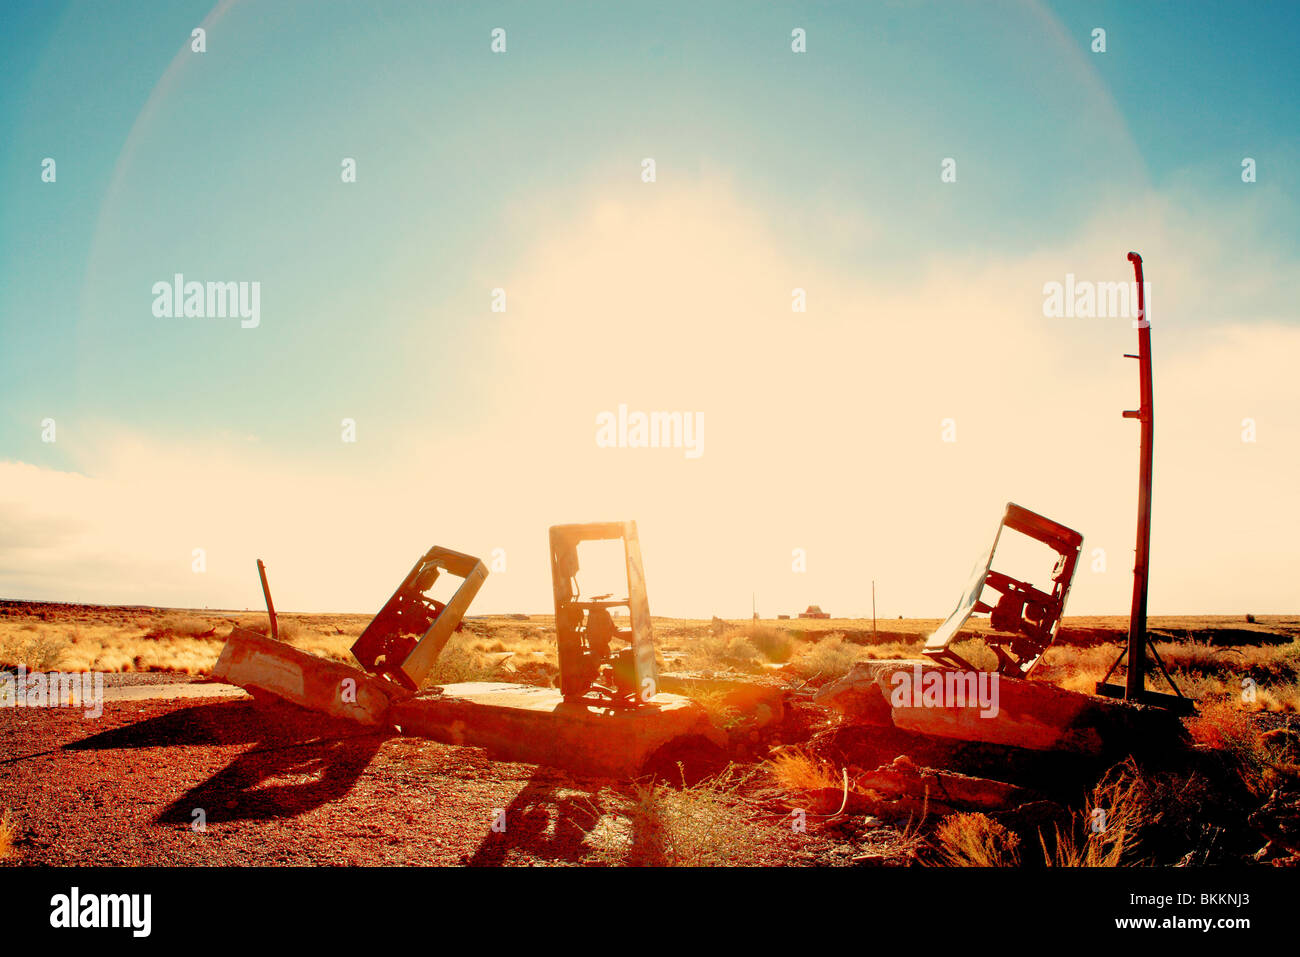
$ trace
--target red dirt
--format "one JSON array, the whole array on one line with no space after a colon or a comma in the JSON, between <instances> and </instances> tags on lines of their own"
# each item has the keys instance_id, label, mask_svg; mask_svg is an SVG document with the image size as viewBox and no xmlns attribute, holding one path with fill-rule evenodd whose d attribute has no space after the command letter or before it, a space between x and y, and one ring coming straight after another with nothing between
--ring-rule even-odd
<instances>
[{"instance_id":1,"label":"red dirt","mask_svg":"<svg viewBox=\"0 0 1300 957\"><path fill-rule=\"evenodd\" d=\"M94 722L72 709L0 709L0 809L10 809L15 841L5 864L98 865L386 865L535 865L595 862L587 834L602 814L623 806L627 787L611 780L575 778L559 770L493 761L480 750L376 733L284 705L268 706L241 699L199 702L179 700L106 703L103 716ZM758 859L735 862L772 865L808 859L810 849L823 843L810 834L774 843ZM506 832L491 831L496 809L506 809ZM206 811L206 833L191 828L196 807Z\"/></svg>"}]
</instances>

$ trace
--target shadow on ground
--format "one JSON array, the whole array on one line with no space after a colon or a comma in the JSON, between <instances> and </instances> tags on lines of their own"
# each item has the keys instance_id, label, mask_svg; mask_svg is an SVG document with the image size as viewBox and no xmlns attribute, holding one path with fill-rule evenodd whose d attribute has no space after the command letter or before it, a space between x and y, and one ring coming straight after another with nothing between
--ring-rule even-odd
<instances>
[{"instance_id":1,"label":"shadow on ground","mask_svg":"<svg viewBox=\"0 0 1300 957\"><path fill-rule=\"evenodd\" d=\"M293 817L346 796L374 757L386 736L383 732L360 735L355 733L347 738L321 738L299 743L251 750L242 754L229 766L176 800L156 818L157 823L193 823L195 809L203 808L208 823L244 820L262 820ZM304 778L308 779L273 783L278 778Z\"/></svg>"},{"instance_id":2,"label":"shadow on ground","mask_svg":"<svg viewBox=\"0 0 1300 957\"><path fill-rule=\"evenodd\" d=\"M158 815L156 823L193 823L195 809L202 808L209 822L292 817L346 796L389 734L385 731L359 732L355 724L333 720L290 705L233 701L197 705L101 733L64 746L65 751L171 747L253 745L228 766L184 794Z\"/></svg>"},{"instance_id":3,"label":"shadow on ground","mask_svg":"<svg viewBox=\"0 0 1300 957\"><path fill-rule=\"evenodd\" d=\"M606 812L601 795L606 783L577 781L562 771L538 766L527 784L504 810L504 831L488 830L478 848L468 861L471 866L498 866L509 862L508 857L515 851L534 859L556 863L589 863L594 849L587 843L588 836Z\"/></svg>"}]
</instances>

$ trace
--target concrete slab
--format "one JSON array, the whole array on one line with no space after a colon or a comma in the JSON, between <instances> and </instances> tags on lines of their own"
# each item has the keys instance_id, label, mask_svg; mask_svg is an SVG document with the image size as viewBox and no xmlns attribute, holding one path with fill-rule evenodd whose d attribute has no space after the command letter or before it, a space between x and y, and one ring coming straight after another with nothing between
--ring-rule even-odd
<instances>
[{"instance_id":1,"label":"concrete slab","mask_svg":"<svg viewBox=\"0 0 1300 957\"><path fill-rule=\"evenodd\" d=\"M232 684L216 683L169 682L165 683L105 687L103 697L105 701L162 700L183 698L246 697L248 692Z\"/></svg>"},{"instance_id":2,"label":"concrete slab","mask_svg":"<svg viewBox=\"0 0 1300 957\"><path fill-rule=\"evenodd\" d=\"M617 710L579 702L565 702L558 689L501 683L475 682L444 685L438 695L417 697L393 704L389 719L407 734L425 736L451 744L483 747L500 759L557 766L584 774L623 777L636 774L655 751L674 739L701 735L722 747L726 738L711 724L701 706L679 695L661 693L636 710Z\"/></svg>"},{"instance_id":3,"label":"concrete slab","mask_svg":"<svg viewBox=\"0 0 1300 957\"><path fill-rule=\"evenodd\" d=\"M398 687L346 665L322 659L256 633L234 629L213 671L213 677L256 693L266 693L309 709L369 725L397 725L404 734L427 737L455 745L483 747L501 759L562 767L581 773L621 777L637 773L652 754L671 740L698 736L725 747L727 737L712 725L702 707L684 697L662 692L638 709L616 710L595 703L565 702L557 689L502 683L459 683L413 697Z\"/></svg>"},{"instance_id":4,"label":"concrete slab","mask_svg":"<svg viewBox=\"0 0 1300 957\"><path fill-rule=\"evenodd\" d=\"M347 665L322 659L257 633L234 628L212 672L214 678L256 692L268 693L300 706L367 725L384 725L387 721L392 697L401 692L396 687Z\"/></svg>"},{"instance_id":5,"label":"concrete slab","mask_svg":"<svg viewBox=\"0 0 1300 957\"><path fill-rule=\"evenodd\" d=\"M998 676L994 685L992 677L912 660L859 661L843 678L819 691L815 702L838 711L854 722L884 726L934 736L1045 751L1065 751L1088 755L1163 741L1171 745L1182 738L1181 723L1168 712L1062 689L1044 682ZM960 685L971 688L970 678L984 681L984 690L991 693L984 704L970 698L963 704L950 691ZM923 693L926 688L947 689L928 704Z\"/></svg>"}]
</instances>

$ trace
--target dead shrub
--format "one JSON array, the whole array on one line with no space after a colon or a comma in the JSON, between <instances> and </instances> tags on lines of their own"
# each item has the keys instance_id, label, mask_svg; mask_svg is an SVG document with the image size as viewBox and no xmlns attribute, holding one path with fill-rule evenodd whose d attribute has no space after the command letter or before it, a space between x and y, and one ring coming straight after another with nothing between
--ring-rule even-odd
<instances>
[{"instance_id":1,"label":"dead shrub","mask_svg":"<svg viewBox=\"0 0 1300 957\"><path fill-rule=\"evenodd\" d=\"M1189 734L1198 745L1229 753L1241 767L1243 779L1254 789L1260 789L1270 777L1273 764L1258 728L1252 719L1249 711L1232 698L1225 698L1202 704L1199 713L1186 723Z\"/></svg>"},{"instance_id":2,"label":"dead shrub","mask_svg":"<svg viewBox=\"0 0 1300 957\"><path fill-rule=\"evenodd\" d=\"M714 725L726 732L743 723L744 717L740 709L728 703L726 692L720 690L696 689L688 692L687 697L699 704Z\"/></svg>"},{"instance_id":3,"label":"dead shrub","mask_svg":"<svg viewBox=\"0 0 1300 957\"><path fill-rule=\"evenodd\" d=\"M1135 859L1140 829L1152 816L1150 789L1131 759L1111 770L1092 790L1079 827L1072 829L1054 828L1054 842L1051 848L1041 831L1039 837L1045 862L1050 866L1081 867L1110 867L1141 864Z\"/></svg>"},{"instance_id":4,"label":"dead shrub","mask_svg":"<svg viewBox=\"0 0 1300 957\"><path fill-rule=\"evenodd\" d=\"M152 623L144 637L150 639L177 637L200 638L215 637L215 625L196 617L176 614L167 614Z\"/></svg>"},{"instance_id":5,"label":"dead shrub","mask_svg":"<svg viewBox=\"0 0 1300 957\"><path fill-rule=\"evenodd\" d=\"M16 668L21 665L31 672L46 672L58 669L68 649L68 641L65 637L45 632L38 632L29 636L8 638L0 647L0 666Z\"/></svg>"},{"instance_id":6,"label":"dead shrub","mask_svg":"<svg viewBox=\"0 0 1300 957\"><path fill-rule=\"evenodd\" d=\"M792 669L797 675L812 683L826 683L837 679L847 673L854 663L864 656L862 649L845 641L842 635L835 634L809 645L793 662Z\"/></svg>"},{"instance_id":7,"label":"dead shrub","mask_svg":"<svg viewBox=\"0 0 1300 957\"><path fill-rule=\"evenodd\" d=\"M956 642L952 646L952 650L971 665L976 671L997 671L998 661L996 653L981 639L972 638Z\"/></svg>"},{"instance_id":8,"label":"dead shrub","mask_svg":"<svg viewBox=\"0 0 1300 957\"><path fill-rule=\"evenodd\" d=\"M732 767L720 774L690 787L673 788L655 781L635 784L628 817L630 821L630 843L621 862L634 866L735 866L753 863L771 844L771 826L760 823L755 812L735 793L743 782Z\"/></svg>"},{"instance_id":9,"label":"dead shrub","mask_svg":"<svg viewBox=\"0 0 1300 957\"><path fill-rule=\"evenodd\" d=\"M786 791L795 793L813 790L823 790L842 787L842 776L831 763L818 758L799 748L789 748L779 752L767 762L766 769L780 787Z\"/></svg>"},{"instance_id":10,"label":"dead shrub","mask_svg":"<svg viewBox=\"0 0 1300 957\"><path fill-rule=\"evenodd\" d=\"M775 663L785 663L793 656L795 641L788 632L777 628L752 623L745 630L744 635L750 645L769 661Z\"/></svg>"},{"instance_id":11,"label":"dead shrub","mask_svg":"<svg viewBox=\"0 0 1300 957\"><path fill-rule=\"evenodd\" d=\"M1020 837L1000 823L982 812L952 814L946 817L937 826L935 836L936 848L941 861L948 866L997 867L1016 867L1020 865Z\"/></svg>"},{"instance_id":12,"label":"dead shrub","mask_svg":"<svg viewBox=\"0 0 1300 957\"><path fill-rule=\"evenodd\" d=\"M743 632L736 630L723 635L701 634L690 644L684 665L691 670L713 671L728 668L739 668L743 670L756 670L759 651L745 636Z\"/></svg>"}]
</instances>

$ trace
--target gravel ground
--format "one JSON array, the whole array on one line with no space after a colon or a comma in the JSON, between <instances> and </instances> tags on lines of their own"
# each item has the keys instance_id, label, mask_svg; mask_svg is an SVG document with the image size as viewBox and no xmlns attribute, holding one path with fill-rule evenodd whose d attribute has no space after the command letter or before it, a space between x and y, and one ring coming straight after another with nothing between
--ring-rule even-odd
<instances>
[{"instance_id":1,"label":"gravel ground","mask_svg":"<svg viewBox=\"0 0 1300 957\"><path fill-rule=\"evenodd\" d=\"M14 848L4 864L101 865L566 864L604 862L592 843L611 811L627 807L627 789L614 781L574 778L561 771L489 760L483 751L364 731L290 706L260 706L249 700L189 700L106 702L103 716L93 722L74 709L0 709L0 810L10 809ZM777 864L808 860L812 834L783 840L742 842L751 858L736 863ZM499 809L506 811L504 833L491 830ZM206 831L195 830L196 808L204 812Z\"/></svg>"}]
</instances>

